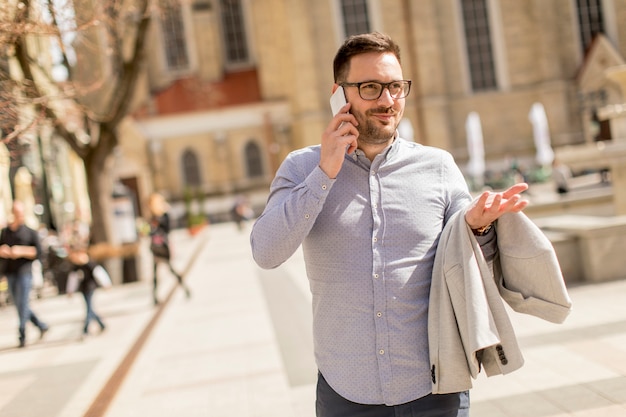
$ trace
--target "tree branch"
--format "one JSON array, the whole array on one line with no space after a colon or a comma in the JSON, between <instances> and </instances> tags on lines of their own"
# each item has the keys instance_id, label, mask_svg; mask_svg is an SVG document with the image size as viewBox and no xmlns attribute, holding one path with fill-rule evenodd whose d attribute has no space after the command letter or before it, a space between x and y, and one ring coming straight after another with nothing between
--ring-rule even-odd
<instances>
[{"instance_id":1,"label":"tree branch","mask_svg":"<svg viewBox=\"0 0 626 417\"><path fill-rule=\"evenodd\" d=\"M107 122L110 125L117 125L128 113L132 101L132 97L135 92L134 88L142 70L142 64L145 53L144 51L147 33L151 19L148 10L148 1L142 0L138 6L138 12L141 18L137 27L133 49L134 52L129 62L124 62L118 93L114 97L114 102L111 107L113 110L112 118Z\"/></svg>"}]
</instances>

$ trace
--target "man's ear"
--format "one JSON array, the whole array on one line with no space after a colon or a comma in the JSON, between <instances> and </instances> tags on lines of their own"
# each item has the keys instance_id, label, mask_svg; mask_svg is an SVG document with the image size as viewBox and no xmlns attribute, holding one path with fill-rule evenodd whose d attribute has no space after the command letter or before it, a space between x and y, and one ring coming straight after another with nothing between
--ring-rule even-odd
<instances>
[{"instance_id":1,"label":"man's ear","mask_svg":"<svg viewBox=\"0 0 626 417\"><path fill-rule=\"evenodd\" d=\"M334 83L332 87L331 94L335 92L339 86L337 83Z\"/></svg>"}]
</instances>

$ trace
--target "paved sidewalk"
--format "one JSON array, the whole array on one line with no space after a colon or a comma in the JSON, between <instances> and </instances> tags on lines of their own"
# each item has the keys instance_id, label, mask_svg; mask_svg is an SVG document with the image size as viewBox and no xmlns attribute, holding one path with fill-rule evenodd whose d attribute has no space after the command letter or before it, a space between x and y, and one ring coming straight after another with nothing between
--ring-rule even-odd
<instances>
[{"instance_id":1,"label":"paved sidewalk","mask_svg":"<svg viewBox=\"0 0 626 417\"><path fill-rule=\"evenodd\" d=\"M129 284L97 294L96 306L110 327L108 331L83 342L78 341L83 311L82 300L62 297L34 301L33 309L54 326L45 339L21 350L15 349L15 311L0 308L0 416L93 417L167 416L314 417L315 366L312 359L310 327L310 296L300 251L282 267L268 272L257 268L251 259L247 231L239 232L233 223L210 225L206 242L186 275L194 296L188 301L182 291L175 291L161 310L152 307L149 282ZM571 287L570 292L574 302L574 310L563 326L515 313L511 315L527 364L511 375L477 379L472 394L472 417L589 417L623 417L626 413L626 279L618 282ZM181 238L178 256L189 256L193 242L186 246Z\"/></svg>"},{"instance_id":2,"label":"paved sidewalk","mask_svg":"<svg viewBox=\"0 0 626 417\"><path fill-rule=\"evenodd\" d=\"M510 375L487 378L481 375L472 391L472 416L485 417L563 417L567 416L586 417L626 417L626 279L619 281L570 287L569 291L574 303L574 309L564 324L558 325L543 321L534 317L514 313L510 314L525 360L525 366Z\"/></svg>"},{"instance_id":3,"label":"paved sidewalk","mask_svg":"<svg viewBox=\"0 0 626 417\"><path fill-rule=\"evenodd\" d=\"M210 238L201 255L189 272L190 285L194 290L193 299L188 302L181 294L171 300L111 406L106 413L106 417L147 416L155 417L176 416L232 416L303 417L312 416L313 398L308 384L301 395L299 388L291 386L281 348L264 291L258 268L253 263L250 255L248 229L240 233L232 223L211 226ZM310 320L302 323L304 333L310 332ZM311 355L301 360L312 361Z\"/></svg>"},{"instance_id":4,"label":"paved sidewalk","mask_svg":"<svg viewBox=\"0 0 626 417\"><path fill-rule=\"evenodd\" d=\"M148 254L147 242L143 242L139 282L115 286L107 290L97 290L94 299L94 307L108 327L103 334L94 334L83 341L81 337L85 311L83 296L79 294L52 296L31 300L31 307L38 316L50 325L50 329L43 340L38 340L38 330L31 325L27 324L27 348L17 349L17 313L11 304L0 309L0 417L79 417L84 415L112 376L117 372L142 333L150 324L161 309L153 307L151 258ZM185 230L176 230L171 236L177 255L173 262L175 268L181 272L193 261L193 257L208 238L206 233L190 238ZM177 281L165 268L159 281L159 296L165 300Z\"/></svg>"}]
</instances>

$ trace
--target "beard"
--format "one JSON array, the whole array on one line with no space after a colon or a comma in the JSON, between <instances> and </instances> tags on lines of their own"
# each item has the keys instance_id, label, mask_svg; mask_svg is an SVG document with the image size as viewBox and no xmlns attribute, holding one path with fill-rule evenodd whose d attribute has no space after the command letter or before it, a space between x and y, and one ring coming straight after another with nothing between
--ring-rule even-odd
<instances>
[{"instance_id":1,"label":"beard","mask_svg":"<svg viewBox=\"0 0 626 417\"><path fill-rule=\"evenodd\" d=\"M390 107L388 108L379 108L367 110L365 113L358 113L354 114L360 124L356 127L359 133L358 141L362 143L374 145L385 144L389 142L394 136L400 119L401 113ZM382 125L379 121L370 118L370 114L380 114L383 113L390 114L395 116L394 122Z\"/></svg>"}]
</instances>

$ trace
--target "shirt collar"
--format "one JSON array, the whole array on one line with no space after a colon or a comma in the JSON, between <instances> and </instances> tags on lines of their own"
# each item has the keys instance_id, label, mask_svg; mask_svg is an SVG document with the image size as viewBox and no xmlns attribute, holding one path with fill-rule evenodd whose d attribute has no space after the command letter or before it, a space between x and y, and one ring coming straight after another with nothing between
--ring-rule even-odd
<instances>
[{"instance_id":1,"label":"shirt collar","mask_svg":"<svg viewBox=\"0 0 626 417\"><path fill-rule=\"evenodd\" d=\"M379 155L383 155L384 159L387 160L398 152L399 145L397 145L400 138L398 130L396 130L392 143L387 146ZM365 156L363 152L358 148L349 155L353 161L357 161L359 156L364 158Z\"/></svg>"}]
</instances>

